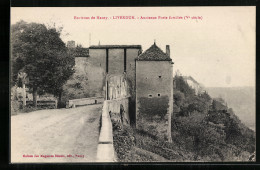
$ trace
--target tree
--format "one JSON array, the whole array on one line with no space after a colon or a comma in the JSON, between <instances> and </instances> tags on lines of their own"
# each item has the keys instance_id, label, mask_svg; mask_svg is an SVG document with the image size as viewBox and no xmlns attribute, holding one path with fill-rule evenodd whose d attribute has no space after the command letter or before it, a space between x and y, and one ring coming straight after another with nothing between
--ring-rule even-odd
<instances>
[{"instance_id":1,"label":"tree","mask_svg":"<svg viewBox=\"0 0 260 170\"><path fill-rule=\"evenodd\" d=\"M225 138L225 134L224 133L220 133L214 128L208 125L205 119L205 115L203 114L192 114L192 115L185 117L178 117L173 120L173 124L177 127L174 128L177 129L182 136L184 136L187 143L190 139L189 137L191 137L192 144L193 146L192 150L195 152L195 159L196 161L198 155L203 156L203 151L205 155L210 155L215 153L213 151L213 153L208 151L210 148L215 147L224 142ZM220 155L221 157L221 154L217 154Z\"/></svg>"},{"instance_id":2,"label":"tree","mask_svg":"<svg viewBox=\"0 0 260 170\"><path fill-rule=\"evenodd\" d=\"M182 106L183 102L184 102L184 98L185 98L183 93L177 90L174 91L174 97L173 95L174 101L174 102L178 107Z\"/></svg>"},{"instance_id":3,"label":"tree","mask_svg":"<svg viewBox=\"0 0 260 170\"><path fill-rule=\"evenodd\" d=\"M213 99L212 103L212 107L213 111L225 111L226 112L228 108L224 105L224 101L221 97L220 99Z\"/></svg>"},{"instance_id":4,"label":"tree","mask_svg":"<svg viewBox=\"0 0 260 170\"><path fill-rule=\"evenodd\" d=\"M175 75L174 79L175 89L179 90L181 92L186 96L184 97L193 96L195 95L195 90L191 88L188 84L183 78L182 76Z\"/></svg>"},{"instance_id":5,"label":"tree","mask_svg":"<svg viewBox=\"0 0 260 170\"><path fill-rule=\"evenodd\" d=\"M32 23L28 23L21 21L11 26L11 31L12 69L12 83L15 84L17 80L15 78L20 71L25 72L29 79L28 87L33 90L33 96L34 106L38 107L37 106L37 94L38 88L47 91L45 92L50 92L56 96L61 95L63 85L67 80L73 73L74 60L73 56L69 55L68 50L65 45L65 43L61 40L60 35L62 29L51 28L47 28L44 24Z\"/></svg>"},{"instance_id":6,"label":"tree","mask_svg":"<svg viewBox=\"0 0 260 170\"><path fill-rule=\"evenodd\" d=\"M185 98L183 93L177 90L174 90L173 98L174 98L173 108L173 112L175 113L179 113L181 111L180 109L182 106L184 102L184 100Z\"/></svg>"}]
</instances>

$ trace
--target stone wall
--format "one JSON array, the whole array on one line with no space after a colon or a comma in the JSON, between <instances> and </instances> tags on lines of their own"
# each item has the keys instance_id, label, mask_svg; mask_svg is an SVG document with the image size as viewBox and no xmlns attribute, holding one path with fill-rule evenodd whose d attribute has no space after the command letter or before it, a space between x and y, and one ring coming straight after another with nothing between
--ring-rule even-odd
<instances>
[{"instance_id":1,"label":"stone wall","mask_svg":"<svg viewBox=\"0 0 260 170\"><path fill-rule=\"evenodd\" d=\"M89 49L89 56L88 58L90 62L91 60L92 65L97 67L101 67L105 72L106 68L106 49Z\"/></svg>"},{"instance_id":2,"label":"stone wall","mask_svg":"<svg viewBox=\"0 0 260 170\"><path fill-rule=\"evenodd\" d=\"M108 52L108 62L109 60L108 67L108 73L111 74L122 74L124 71L124 49L109 49Z\"/></svg>"},{"instance_id":3,"label":"stone wall","mask_svg":"<svg viewBox=\"0 0 260 170\"><path fill-rule=\"evenodd\" d=\"M75 66L78 71L86 73L87 80L89 88L87 91L90 97L105 96L106 76L107 74L112 75L120 75L124 74L126 78L127 83L130 86L127 86L129 94L132 96L131 100L135 102L135 59L138 55L140 49L122 48L117 48L113 49L89 49L89 57L75 57ZM113 89L112 91L108 91L112 93L115 98L115 93ZM124 56L126 53L126 62ZM107 53L108 55L108 64L107 61ZM107 69L108 65L108 73L106 73ZM124 73L125 69L126 69L126 73ZM124 63L126 64L126 68L125 67Z\"/></svg>"},{"instance_id":4,"label":"stone wall","mask_svg":"<svg viewBox=\"0 0 260 170\"><path fill-rule=\"evenodd\" d=\"M123 98L129 95L128 91L128 87L125 73L120 75L107 75L106 82L107 80L107 100L110 100L119 98Z\"/></svg>"},{"instance_id":5,"label":"stone wall","mask_svg":"<svg viewBox=\"0 0 260 170\"><path fill-rule=\"evenodd\" d=\"M90 58L85 68L87 80L87 85L89 88L87 89L91 97L105 97L105 80L106 74L103 68L101 67L96 66L94 62L93 62Z\"/></svg>"},{"instance_id":6,"label":"stone wall","mask_svg":"<svg viewBox=\"0 0 260 170\"><path fill-rule=\"evenodd\" d=\"M87 57L75 57L75 68L79 71L81 72L85 72L85 68L88 60Z\"/></svg>"},{"instance_id":7,"label":"stone wall","mask_svg":"<svg viewBox=\"0 0 260 170\"><path fill-rule=\"evenodd\" d=\"M113 141L113 132L112 125L108 109L107 101L104 101L103 107L102 109L101 124L100 133L97 150L97 156L96 161L99 162L114 162L115 160L114 148Z\"/></svg>"},{"instance_id":8,"label":"stone wall","mask_svg":"<svg viewBox=\"0 0 260 170\"><path fill-rule=\"evenodd\" d=\"M135 118L136 113L136 94L135 96L136 88L136 80L135 82L136 76L136 69L135 60L139 53L141 52L140 49L127 49L126 53L127 55L126 75L128 84L128 91L130 95L129 102L130 108L129 108L131 123L133 125L135 125L136 121L135 123L136 117Z\"/></svg>"},{"instance_id":9,"label":"stone wall","mask_svg":"<svg viewBox=\"0 0 260 170\"><path fill-rule=\"evenodd\" d=\"M120 75L107 75L107 90L108 88L107 96L108 110L110 114L113 114L112 118L113 117L115 117L123 123L129 125L130 123L129 110L129 97L128 86L125 73Z\"/></svg>"},{"instance_id":10,"label":"stone wall","mask_svg":"<svg viewBox=\"0 0 260 170\"><path fill-rule=\"evenodd\" d=\"M124 125L130 125L129 107L129 99L127 96L126 98L122 98L118 99L110 100L107 101L108 108L108 112L109 112L111 117L113 117L117 121L123 124Z\"/></svg>"},{"instance_id":11,"label":"stone wall","mask_svg":"<svg viewBox=\"0 0 260 170\"><path fill-rule=\"evenodd\" d=\"M130 73L128 74L133 77L134 76L135 66L135 58L137 58L138 54L141 50L137 48L125 48L121 47L123 48L90 48L89 51L89 56L91 57L88 57L95 65L101 67L110 74L123 74L125 70ZM126 60L125 62L125 58L126 56ZM108 59L108 64L107 62ZM108 65L108 70L107 68Z\"/></svg>"},{"instance_id":12,"label":"stone wall","mask_svg":"<svg viewBox=\"0 0 260 170\"><path fill-rule=\"evenodd\" d=\"M165 138L171 141L171 119L173 100L173 83L172 66L171 62L167 61L136 61L136 125L138 129L144 130L148 132L161 138Z\"/></svg>"},{"instance_id":13,"label":"stone wall","mask_svg":"<svg viewBox=\"0 0 260 170\"><path fill-rule=\"evenodd\" d=\"M135 102L135 60L141 50L137 48L114 48L110 49L100 48L102 49L96 48L89 48L89 57L75 57L75 67L77 71L86 73L86 77L88 78L88 85L89 87L88 92L91 97L98 96L105 96L105 86L106 86L105 82L106 74L113 75L120 75L125 74L127 81L129 85L127 90L132 97L131 100ZM108 68L108 73L106 72ZM107 57L108 54L108 59Z\"/></svg>"},{"instance_id":14,"label":"stone wall","mask_svg":"<svg viewBox=\"0 0 260 170\"><path fill-rule=\"evenodd\" d=\"M135 84L135 60L141 51L141 48L123 47L121 48L89 48L89 57L76 57L75 61L76 67L78 71L86 73L87 81L87 86L89 87L86 92L91 97L96 97L101 96L105 97L109 95L109 99L122 98L120 97L130 96L129 100L130 110L129 109L132 124L135 124L135 111L136 107ZM110 81L110 84L107 84L107 78L111 75L125 75L119 79L120 76L114 80ZM113 82L118 81L117 84ZM115 84L119 85L118 88ZM106 94L106 89L108 90Z\"/></svg>"},{"instance_id":15,"label":"stone wall","mask_svg":"<svg viewBox=\"0 0 260 170\"><path fill-rule=\"evenodd\" d=\"M128 126L130 125L129 112L129 107L128 109L129 103L129 98L127 97L125 98L121 98L110 100L105 100L103 105L101 121L101 126L100 131L99 142L97 150L97 157L96 161L99 162L112 162L116 161L116 158L114 150L113 137L113 128L111 120L114 122L118 122L119 124Z\"/></svg>"},{"instance_id":16,"label":"stone wall","mask_svg":"<svg viewBox=\"0 0 260 170\"><path fill-rule=\"evenodd\" d=\"M105 85L106 67L106 50L104 49L89 49L89 57L87 57L87 64L85 70L87 74L89 90L90 96L94 97L95 96L101 96L105 97Z\"/></svg>"},{"instance_id":17,"label":"stone wall","mask_svg":"<svg viewBox=\"0 0 260 170\"><path fill-rule=\"evenodd\" d=\"M68 108L80 106L95 104L103 103L104 102L104 98L102 97L93 97L89 98L85 98L70 100L66 103L66 108Z\"/></svg>"}]
</instances>

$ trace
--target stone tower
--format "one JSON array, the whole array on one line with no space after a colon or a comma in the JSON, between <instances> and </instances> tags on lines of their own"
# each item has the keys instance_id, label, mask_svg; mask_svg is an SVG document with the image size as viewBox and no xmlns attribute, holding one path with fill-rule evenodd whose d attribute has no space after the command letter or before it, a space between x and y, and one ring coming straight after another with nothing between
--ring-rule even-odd
<instances>
[{"instance_id":1,"label":"stone tower","mask_svg":"<svg viewBox=\"0 0 260 170\"><path fill-rule=\"evenodd\" d=\"M144 130L148 132L161 138L166 139L170 142L172 141L171 134L171 117L173 110L173 63L170 57L170 48L168 44L166 47L166 54L154 43L150 48L143 53L138 56L136 60L136 127L139 129Z\"/></svg>"},{"instance_id":2,"label":"stone tower","mask_svg":"<svg viewBox=\"0 0 260 170\"><path fill-rule=\"evenodd\" d=\"M73 41L68 41L67 43L67 47L70 48L75 48L75 41L71 40Z\"/></svg>"}]
</instances>

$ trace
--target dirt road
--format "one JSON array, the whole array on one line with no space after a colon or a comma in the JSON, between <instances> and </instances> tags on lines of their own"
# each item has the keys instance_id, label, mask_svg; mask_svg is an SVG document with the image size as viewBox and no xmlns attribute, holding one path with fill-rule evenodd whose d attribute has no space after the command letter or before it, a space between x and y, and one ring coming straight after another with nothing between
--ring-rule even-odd
<instances>
[{"instance_id":1,"label":"dirt road","mask_svg":"<svg viewBox=\"0 0 260 170\"><path fill-rule=\"evenodd\" d=\"M94 162L96 158L96 154L99 134L99 121L101 114L102 104L97 105L93 105L69 109L61 109L43 110L11 116L11 161L15 163L16 162L87 162Z\"/></svg>"}]
</instances>

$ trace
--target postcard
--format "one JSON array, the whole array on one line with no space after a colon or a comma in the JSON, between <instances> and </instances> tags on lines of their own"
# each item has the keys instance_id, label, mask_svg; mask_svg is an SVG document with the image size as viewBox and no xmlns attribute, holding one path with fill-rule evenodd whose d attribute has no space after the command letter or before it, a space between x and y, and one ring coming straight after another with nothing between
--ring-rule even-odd
<instances>
[{"instance_id":1,"label":"postcard","mask_svg":"<svg viewBox=\"0 0 260 170\"><path fill-rule=\"evenodd\" d=\"M209 7L11 7L10 38L10 92L11 97L10 130L11 136L10 149L10 163L60 163L147 162L244 162L255 161L256 153L255 113L256 29L256 6L226 7L214 7Z\"/></svg>"}]
</instances>

